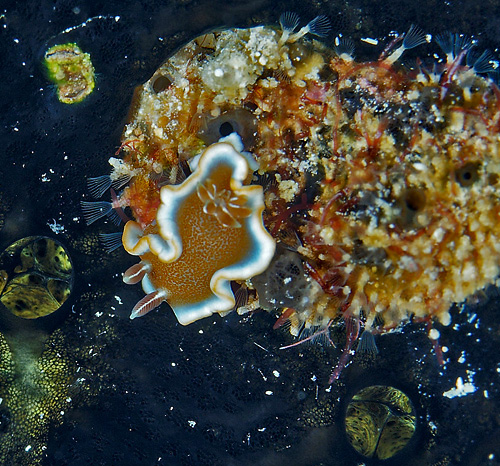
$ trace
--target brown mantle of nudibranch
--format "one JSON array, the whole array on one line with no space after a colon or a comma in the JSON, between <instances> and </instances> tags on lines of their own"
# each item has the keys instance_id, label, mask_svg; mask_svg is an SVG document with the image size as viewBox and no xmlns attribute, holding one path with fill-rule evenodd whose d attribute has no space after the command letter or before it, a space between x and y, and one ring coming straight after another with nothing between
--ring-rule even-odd
<instances>
[{"instance_id":1,"label":"brown mantle of nudibranch","mask_svg":"<svg viewBox=\"0 0 500 466\"><path fill-rule=\"evenodd\" d=\"M270 26L224 30L197 38L180 49L136 92L135 110L123 134L123 159L110 159L114 169L110 180L131 179L119 197L119 206L130 206L137 223L144 229L155 220L161 186L182 182L187 162L227 133L237 132L257 163L251 183L263 186L265 204L264 225L279 245L266 273L238 284L248 290L249 300L237 310L241 313L258 307L283 312L281 321L289 320L292 333L321 331L338 319L352 318L369 332L384 333L413 317L450 324L450 307L467 299L490 284L497 284L500 262L500 91L485 73L492 70L490 55L470 53L471 44L462 37L449 34L438 39L447 58L429 70L418 65L410 72L400 66L402 52L427 41L424 35L414 27L375 62L355 62L348 40L331 49L314 38L324 32L325 18L316 19L297 33L298 17L289 14L282 17L280 29Z\"/></svg>"}]
</instances>

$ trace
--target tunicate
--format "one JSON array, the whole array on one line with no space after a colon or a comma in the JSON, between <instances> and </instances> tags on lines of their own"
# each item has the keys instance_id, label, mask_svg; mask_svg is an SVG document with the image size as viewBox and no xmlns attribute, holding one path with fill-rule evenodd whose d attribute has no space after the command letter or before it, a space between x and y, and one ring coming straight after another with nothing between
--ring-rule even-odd
<instances>
[{"instance_id":1,"label":"tunicate","mask_svg":"<svg viewBox=\"0 0 500 466\"><path fill-rule=\"evenodd\" d=\"M376 385L362 389L353 397L348 406L345 419L345 427L348 440L355 450L362 455L369 458L387 459L392 457L403 449L412 437L416 429L416 416L412 403L406 394L396 388L388 386Z\"/></svg>"},{"instance_id":2,"label":"tunicate","mask_svg":"<svg viewBox=\"0 0 500 466\"><path fill-rule=\"evenodd\" d=\"M34 319L48 315L57 310L67 299L71 293L73 278L73 269L71 261L67 252L63 246L50 238L38 236L25 238L14 243L6 249L0 257L0 302L15 315L27 319Z\"/></svg>"}]
</instances>

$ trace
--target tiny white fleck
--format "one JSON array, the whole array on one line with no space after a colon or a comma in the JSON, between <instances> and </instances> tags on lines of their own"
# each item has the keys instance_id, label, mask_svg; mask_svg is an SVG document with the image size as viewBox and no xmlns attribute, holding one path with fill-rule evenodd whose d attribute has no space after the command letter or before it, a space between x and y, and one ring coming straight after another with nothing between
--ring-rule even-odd
<instances>
[{"instance_id":1,"label":"tiny white fleck","mask_svg":"<svg viewBox=\"0 0 500 466\"><path fill-rule=\"evenodd\" d=\"M372 38L361 38L361 42L362 41L371 45L378 45L379 40Z\"/></svg>"},{"instance_id":2,"label":"tiny white fleck","mask_svg":"<svg viewBox=\"0 0 500 466\"><path fill-rule=\"evenodd\" d=\"M274 369L273 374L276 378L280 377L280 373L276 370L275 371Z\"/></svg>"},{"instance_id":3,"label":"tiny white fleck","mask_svg":"<svg viewBox=\"0 0 500 466\"><path fill-rule=\"evenodd\" d=\"M196 421L192 420L188 420L188 423L191 428L194 428L196 425L197 424Z\"/></svg>"},{"instance_id":4,"label":"tiny white fleck","mask_svg":"<svg viewBox=\"0 0 500 466\"><path fill-rule=\"evenodd\" d=\"M438 340L440 336L440 332L437 329L433 328L429 331L429 338L432 340Z\"/></svg>"},{"instance_id":5,"label":"tiny white fleck","mask_svg":"<svg viewBox=\"0 0 500 466\"><path fill-rule=\"evenodd\" d=\"M268 390L264 393L269 396L273 395L273 391L269 390Z\"/></svg>"}]
</instances>

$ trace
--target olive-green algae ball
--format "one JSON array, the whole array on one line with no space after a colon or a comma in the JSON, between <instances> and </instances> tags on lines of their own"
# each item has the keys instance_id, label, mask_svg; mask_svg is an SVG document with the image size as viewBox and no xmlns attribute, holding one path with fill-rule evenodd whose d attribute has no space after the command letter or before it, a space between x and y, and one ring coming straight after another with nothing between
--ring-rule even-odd
<instances>
[{"instance_id":1,"label":"olive-green algae ball","mask_svg":"<svg viewBox=\"0 0 500 466\"><path fill-rule=\"evenodd\" d=\"M411 402L407 395L398 389L389 386L375 385L360 390L351 400L347 408L345 423L346 434L351 445L357 452L366 457L383 460L391 458L403 449L412 437L416 429L416 418L415 411Z\"/></svg>"},{"instance_id":2,"label":"olive-green algae ball","mask_svg":"<svg viewBox=\"0 0 500 466\"><path fill-rule=\"evenodd\" d=\"M0 302L15 316L27 319L34 319L46 316L58 310L68 298L71 292L73 280L73 267L68 252L61 244L47 237L36 236L22 239L17 241L7 248L0 256Z\"/></svg>"}]
</instances>

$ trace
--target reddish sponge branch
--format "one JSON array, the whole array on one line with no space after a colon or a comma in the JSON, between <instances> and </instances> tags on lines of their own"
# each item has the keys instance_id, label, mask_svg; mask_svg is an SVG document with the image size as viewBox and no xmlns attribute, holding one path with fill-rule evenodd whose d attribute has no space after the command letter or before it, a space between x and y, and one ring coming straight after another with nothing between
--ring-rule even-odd
<instances>
[{"instance_id":1,"label":"reddish sponge branch","mask_svg":"<svg viewBox=\"0 0 500 466\"><path fill-rule=\"evenodd\" d=\"M301 196L301 202L292 206L288 207L285 211L281 213L274 219L274 225L271 231L272 236L276 237L282 225L290 219L292 215L300 211L308 209L310 206L307 199L307 194L303 193Z\"/></svg>"},{"instance_id":2,"label":"reddish sponge branch","mask_svg":"<svg viewBox=\"0 0 500 466\"><path fill-rule=\"evenodd\" d=\"M345 321L346 335L346 342L343 350L338 362L335 367L331 375L328 383L331 384L339 378L343 370L348 363L352 355L353 349L354 344L358 339L360 328L360 324L359 319L348 316L343 320Z\"/></svg>"}]
</instances>

